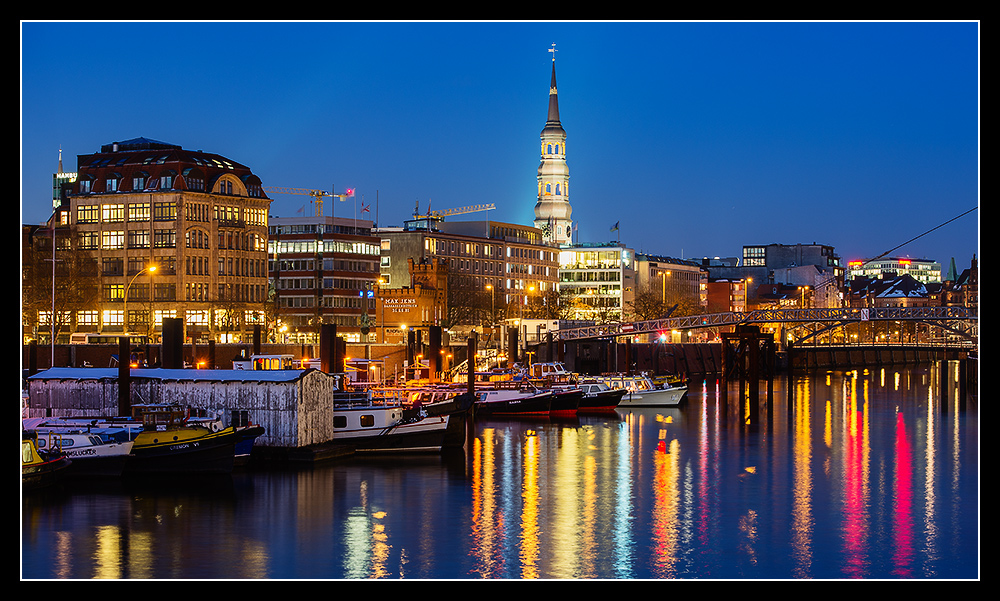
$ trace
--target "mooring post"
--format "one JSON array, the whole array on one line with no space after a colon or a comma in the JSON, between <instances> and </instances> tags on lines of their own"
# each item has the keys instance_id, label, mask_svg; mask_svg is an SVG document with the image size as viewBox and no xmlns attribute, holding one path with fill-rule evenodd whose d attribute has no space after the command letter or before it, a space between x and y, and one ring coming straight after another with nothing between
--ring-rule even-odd
<instances>
[{"instance_id":1,"label":"mooring post","mask_svg":"<svg viewBox=\"0 0 1000 601\"><path fill-rule=\"evenodd\" d=\"M467 370L468 374L467 381L467 390L470 395L475 395L475 389L476 358L477 348L476 332L473 331L467 341Z\"/></svg>"},{"instance_id":2,"label":"mooring post","mask_svg":"<svg viewBox=\"0 0 1000 601\"><path fill-rule=\"evenodd\" d=\"M130 382L130 341L128 336L121 336L119 340L118 371L118 415L122 417L131 415Z\"/></svg>"},{"instance_id":3,"label":"mooring post","mask_svg":"<svg viewBox=\"0 0 1000 601\"><path fill-rule=\"evenodd\" d=\"M749 371L748 369L749 387L748 393L749 397L748 411L749 413L749 423L756 424L759 419L760 400L759 396L759 387L760 375L759 371L760 363L760 336L748 332L746 337L749 350L748 357Z\"/></svg>"}]
</instances>

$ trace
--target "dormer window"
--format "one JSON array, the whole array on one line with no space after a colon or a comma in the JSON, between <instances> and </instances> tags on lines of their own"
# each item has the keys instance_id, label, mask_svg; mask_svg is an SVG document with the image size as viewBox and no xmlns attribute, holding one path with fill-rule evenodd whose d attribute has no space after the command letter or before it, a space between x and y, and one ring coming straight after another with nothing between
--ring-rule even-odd
<instances>
[{"instance_id":1,"label":"dormer window","mask_svg":"<svg viewBox=\"0 0 1000 601\"><path fill-rule=\"evenodd\" d=\"M175 173L172 171L165 173L159 178L160 184L160 189L172 189L173 185L173 181Z\"/></svg>"}]
</instances>

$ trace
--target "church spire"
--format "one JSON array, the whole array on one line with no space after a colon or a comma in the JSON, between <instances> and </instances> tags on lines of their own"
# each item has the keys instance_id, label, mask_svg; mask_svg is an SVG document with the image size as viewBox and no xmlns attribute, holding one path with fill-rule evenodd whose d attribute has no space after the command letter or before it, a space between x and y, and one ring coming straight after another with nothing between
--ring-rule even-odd
<instances>
[{"instance_id":1,"label":"church spire","mask_svg":"<svg viewBox=\"0 0 1000 601\"><path fill-rule=\"evenodd\" d=\"M553 53L552 58L552 66L550 87L549 94L549 101L548 114L546 126L555 126L561 128L559 116L558 100L555 65L555 43L548 51Z\"/></svg>"},{"instance_id":2,"label":"church spire","mask_svg":"<svg viewBox=\"0 0 1000 601\"><path fill-rule=\"evenodd\" d=\"M569 203L568 181L569 175L566 160L566 133L561 124L559 115L555 68L555 43L549 50L553 55L547 119L541 134L541 162L538 168L538 194L535 209L534 226L542 230L545 242L558 245L570 243L572 239L571 207Z\"/></svg>"}]
</instances>

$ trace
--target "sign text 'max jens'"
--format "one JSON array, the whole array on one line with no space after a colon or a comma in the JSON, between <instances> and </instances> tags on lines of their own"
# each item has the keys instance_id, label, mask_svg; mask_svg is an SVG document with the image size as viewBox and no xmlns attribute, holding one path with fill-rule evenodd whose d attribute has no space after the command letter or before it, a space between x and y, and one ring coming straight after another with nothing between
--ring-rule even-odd
<instances>
[{"instance_id":1,"label":"sign text 'max jens'","mask_svg":"<svg viewBox=\"0 0 1000 601\"><path fill-rule=\"evenodd\" d=\"M394 313L409 313L417 308L417 301L413 298L390 298L383 298L382 300L384 308L389 310Z\"/></svg>"}]
</instances>

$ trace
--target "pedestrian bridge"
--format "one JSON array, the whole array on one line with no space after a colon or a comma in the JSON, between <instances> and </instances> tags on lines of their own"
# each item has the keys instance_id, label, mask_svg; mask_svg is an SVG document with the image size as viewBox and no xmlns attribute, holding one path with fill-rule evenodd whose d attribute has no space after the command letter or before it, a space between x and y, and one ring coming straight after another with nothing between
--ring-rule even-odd
<instances>
[{"instance_id":1,"label":"pedestrian bridge","mask_svg":"<svg viewBox=\"0 0 1000 601\"><path fill-rule=\"evenodd\" d=\"M967 343L978 345L978 310L966 307L886 307L882 308L849 308L761 309L744 312L732 312L694 315L633 322L612 323L553 331L553 340L568 341L625 336L674 330L682 330L756 324L786 324L807 331L795 343L801 343L823 332L847 325L871 322L914 322L934 326L959 337Z\"/></svg>"}]
</instances>

